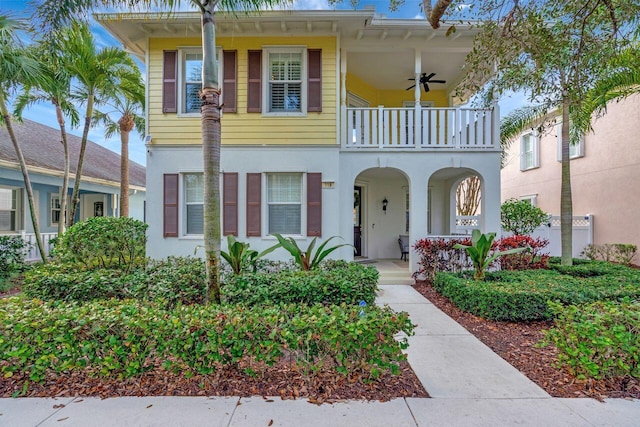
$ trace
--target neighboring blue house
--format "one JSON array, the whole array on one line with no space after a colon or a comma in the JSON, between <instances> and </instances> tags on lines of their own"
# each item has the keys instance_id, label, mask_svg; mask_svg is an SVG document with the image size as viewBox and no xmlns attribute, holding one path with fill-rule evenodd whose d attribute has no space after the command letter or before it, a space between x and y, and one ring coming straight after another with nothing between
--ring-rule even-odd
<instances>
[{"instance_id":1,"label":"neighboring blue house","mask_svg":"<svg viewBox=\"0 0 640 427\"><path fill-rule=\"evenodd\" d=\"M60 213L59 200L64 168L64 154L59 130L25 119L22 124L14 123L14 130L27 164L37 206L40 230L47 241L56 234ZM118 216L120 169L120 155L92 142L88 141L86 148L81 184L79 211L76 215L76 222L95 216ZM24 183L15 151L5 127L0 129L0 234L23 234L30 241L33 235L33 226L31 221ZM145 168L130 160L130 216L144 221L145 213ZM68 192L72 192L78 156L80 150L81 138L68 134L71 175Z\"/></svg>"}]
</instances>

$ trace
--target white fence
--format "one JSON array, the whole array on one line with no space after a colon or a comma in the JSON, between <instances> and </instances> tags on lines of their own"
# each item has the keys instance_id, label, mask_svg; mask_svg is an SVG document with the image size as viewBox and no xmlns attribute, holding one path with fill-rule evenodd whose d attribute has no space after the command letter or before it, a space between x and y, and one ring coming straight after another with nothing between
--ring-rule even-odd
<instances>
[{"instance_id":1,"label":"white fence","mask_svg":"<svg viewBox=\"0 0 640 427\"><path fill-rule=\"evenodd\" d=\"M592 214L581 216L574 216L573 220L572 241L573 239L572 249L573 257L578 258L586 246L593 243L593 228L594 218ZM536 238L540 237L549 241L548 246L542 251L552 256L561 256L561 241L560 216L551 216L547 224L537 228L530 236ZM455 235L447 236L429 236L429 238L460 238L466 235L470 235L472 230L479 228L481 216L457 216L455 222ZM502 236L510 235L503 230Z\"/></svg>"}]
</instances>

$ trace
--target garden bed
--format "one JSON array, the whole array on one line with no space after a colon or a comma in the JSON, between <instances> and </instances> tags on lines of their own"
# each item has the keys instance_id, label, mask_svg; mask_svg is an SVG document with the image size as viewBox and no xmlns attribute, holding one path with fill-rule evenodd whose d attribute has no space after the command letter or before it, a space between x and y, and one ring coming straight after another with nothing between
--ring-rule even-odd
<instances>
[{"instance_id":1,"label":"garden bed","mask_svg":"<svg viewBox=\"0 0 640 427\"><path fill-rule=\"evenodd\" d=\"M610 398L640 398L640 381L627 377L603 380L578 380L566 370L557 367L558 351L554 346L540 348L535 345L544 339L543 331L552 327L553 321L523 322L518 323L488 320L459 309L447 298L441 295L427 282L419 282L413 287L440 309L478 338L500 356L537 384L553 397L573 398L577 397Z\"/></svg>"}]
</instances>

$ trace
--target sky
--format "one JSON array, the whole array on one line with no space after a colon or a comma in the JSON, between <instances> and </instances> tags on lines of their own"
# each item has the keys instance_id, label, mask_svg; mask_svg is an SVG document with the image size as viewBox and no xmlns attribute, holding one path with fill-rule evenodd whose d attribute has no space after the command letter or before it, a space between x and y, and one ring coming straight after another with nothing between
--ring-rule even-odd
<instances>
[{"instance_id":1,"label":"sky","mask_svg":"<svg viewBox=\"0 0 640 427\"><path fill-rule=\"evenodd\" d=\"M425 19L424 13L421 6L422 1L414 0L407 0L404 5L394 12L388 11L388 0L362 0L359 7L374 6L377 13L393 18L418 19ZM53 108L47 104L38 104L23 113L23 117L56 128L57 124ZM30 13L27 0L0 0L0 14L8 13L15 17L29 18ZM104 127L93 127L89 134L89 140L99 144L117 153L120 151L120 140L118 134L108 139L104 137ZM142 136L132 132L129 145L129 151L130 159L142 165L146 165L146 150ZM115 46L121 47L120 43L98 24L92 23L91 29L98 47ZM335 9L325 0L295 0L293 8L301 10L318 10ZM520 94L513 94L500 100L501 114L503 116L513 109L526 103L524 95ZM69 129L69 133L79 136L83 133L80 127ZM352 9L348 1L338 7L338 9ZM187 2L183 2L181 9L188 10Z\"/></svg>"}]
</instances>

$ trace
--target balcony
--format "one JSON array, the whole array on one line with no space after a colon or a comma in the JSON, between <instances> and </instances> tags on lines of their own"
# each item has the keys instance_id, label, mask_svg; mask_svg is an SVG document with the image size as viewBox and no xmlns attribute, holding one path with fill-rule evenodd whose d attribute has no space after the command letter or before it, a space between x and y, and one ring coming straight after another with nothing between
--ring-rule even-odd
<instances>
[{"instance_id":1,"label":"balcony","mask_svg":"<svg viewBox=\"0 0 640 427\"><path fill-rule=\"evenodd\" d=\"M388 108L384 107L366 108L343 107L341 145L343 149L380 149L403 150L413 149L438 151L483 150L495 150L500 148L497 136L497 124L492 109L452 108Z\"/></svg>"}]
</instances>

